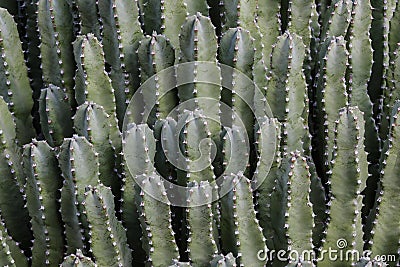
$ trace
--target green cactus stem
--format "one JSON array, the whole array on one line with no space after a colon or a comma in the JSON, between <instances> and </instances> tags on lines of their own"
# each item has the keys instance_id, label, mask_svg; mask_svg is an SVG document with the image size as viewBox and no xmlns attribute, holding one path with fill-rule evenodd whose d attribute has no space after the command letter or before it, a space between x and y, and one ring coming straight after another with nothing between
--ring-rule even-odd
<instances>
[{"instance_id":1,"label":"green cactus stem","mask_svg":"<svg viewBox=\"0 0 400 267\"><path fill-rule=\"evenodd\" d=\"M69 101L72 107L76 105L73 88L74 88L75 60L74 62L72 43L74 39L73 20L71 1L65 0L50 1L48 0L38 0L38 28L41 42L40 49L42 62L43 79L45 86L54 85L65 89Z\"/></svg>"},{"instance_id":2,"label":"green cactus stem","mask_svg":"<svg viewBox=\"0 0 400 267\"><path fill-rule=\"evenodd\" d=\"M88 186L84 195L84 200L83 205L85 209L84 211L87 217L90 231L89 230L91 249L96 263L100 266L128 266L132 263L131 252L127 244L126 234L121 222L117 220L115 213L114 198L110 189L100 184L95 187Z\"/></svg>"},{"instance_id":3,"label":"green cactus stem","mask_svg":"<svg viewBox=\"0 0 400 267\"><path fill-rule=\"evenodd\" d=\"M288 180L288 197L286 215L285 213L286 221L285 228L287 229L288 243L288 250L297 252L312 251L313 248L312 239L314 224L313 211L312 204L310 200L311 186L311 174L309 170L310 169L305 158L292 152L291 165ZM303 259L303 260L311 264L313 258ZM293 261L289 261L290 264Z\"/></svg>"},{"instance_id":4,"label":"green cactus stem","mask_svg":"<svg viewBox=\"0 0 400 267\"><path fill-rule=\"evenodd\" d=\"M214 258L210 263L211 267L235 267L237 266L235 257L234 257L232 253L230 253L225 256L221 254L222 255L216 255Z\"/></svg>"},{"instance_id":5,"label":"green cactus stem","mask_svg":"<svg viewBox=\"0 0 400 267\"><path fill-rule=\"evenodd\" d=\"M105 64L104 53L101 45L97 39L93 34L89 34L84 37L78 37L74 44L75 59L78 65L78 69L76 73L76 89L75 87L76 98L79 105L83 104L86 101L94 102L100 105L104 108L105 112L116 120L117 118L114 90L110 78L105 70Z\"/></svg>"},{"instance_id":6,"label":"green cactus stem","mask_svg":"<svg viewBox=\"0 0 400 267\"><path fill-rule=\"evenodd\" d=\"M141 240L142 236L142 231L140 225L138 207L135 199L139 196L140 190L136 184L137 178L141 175L152 175L155 171L153 163L154 161L156 147L156 143L152 131L147 124L137 125L133 124L127 126L127 131L123 142L124 164L124 176L121 203L121 215L124 227L127 229L127 238L129 246L133 251L135 256L133 259L135 263L139 264L144 262L146 253L143 249Z\"/></svg>"},{"instance_id":7,"label":"green cactus stem","mask_svg":"<svg viewBox=\"0 0 400 267\"><path fill-rule=\"evenodd\" d=\"M62 219L65 224L65 233L68 253L73 253L78 249L84 249L86 254L89 249L89 229L86 217L83 213L84 207L82 203L84 200L85 187L90 185L95 186L99 183L99 167L98 154L94 150L93 145L88 142L85 137L72 136L74 137L65 139L60 148L60 152L58 156L60 166L64 180L61 192L61 211ZM85 162L85 164L80 163Z\"/></svg>"},{"instance_id":8,"label":"green cactus stem","mask_svg":"<svg viewBox=\"0 0 400 267\"><path fill-rule=\"evenodd\" d=\"M319 141L320 147L317 147L319 157L324 159L323 163L319 162L320 167L325 174L328 171L329 163L332 157L332 152L334 144L330 141L334 139L334 132L335 122L337 118L338 110L346 106L348 102L348 96L345 78L346 72L348 65L348 53L346 49L346 42L342 36L337 38L327 39L321 47L320 56L320 71L317 83L316 94L316 116L315 120L317 124L315 127L317 132L316 139Z\"/></svg>"},{"instance_id":9,"label":"green cactus stem","mask_svg":"<svg viewBox=\"0 0 400 267\"><path fill-rule=\"evenodd\" d=\"M29 83L28 72L24 59L20 40L15 22L12 16L8 13L6 9L0 8L0 39L1 63L0 72L2 77L1 82L2 84L0 94L8 104L10 110L15 118L17 138L18 142L22 145L30 142L35 133L32 124L32 120L31 111L33 107L32 90Z\"/></svg>"},{"instance_id":10,"label":"green cactus stem","mask_svg":"<svg viewBox=\"0 0 400 267\"><path fill-rule=\"evenodd\" d=\"M259 224L259 221L256 217L257 212L254 208L253 199L253 191L251 188L251 182L243 174L239 173L240 174L226 176L224 181L221 187L233 187L231 191L225 197L229 199L230 205L221 208L221 227L232 227L232 230L229 242L235 246L229 249L231 249L234 256L237 256L240 266L260 266L264 264L257 256L258 251L265 249L265 239L262 233L262 229Z\"/></svg>"},{"instance_id":11,"label":"green cactus stem","mask_svg":"<svg viewBox=\"0 0 400 267\"><path fill-rule=\"evenodd\" d=\"M208 266L213 257L214 254L218 253L217 244L214 238L216 230L214 227L214 216L217 216L213 212L213 208L211 204L213 194L213 190L210 184L206 181L201 181L200 183L194 182L188 185L189 188L187 198L186 196L187 204L191 206L186 209L186 223L188 235L187 246L190 261L196 266L202 267ZM203 203L209 203L204 205Z\"/></svg>"},{"instance_id":12,"label":"green cactus stem","mask_svg":"<svg viewBox=\"0 0 400 267\"><path fill-rule=\"evenodd\" d=\"M243 123L250 139L253 139L253 130L254 120L252 111L254 95L254 85L251 81L253 77L254 48L252 38L249 32L241 28L233 28L235 29L230 29L222 36L219 53L220 62L236 70L232 72L233 73L222 73L223 84L226 86L229 85L228 89L223 89L222 94L222 101L231 107L231 112L232 124L238 126ZM244 79L243 75L245 75L249 79ZM242 75L238 75L237 71L239 71Z\"/></svg>"},{"instance_id":13,"label":"green cactus stem","mask_svg":"<svg viewBox=\"0 0 400 267\"><path fill-rule=\"evenodd\" d=\"M372 256L381 255L396 255L396 261L388 263L390 266L394 266L398 259L399 229L396 225L399 212L398 206L397 181L399 169L397 164L398 152L398 137L399 139L398 123L400 108L400 102L396 102L392 112L390 136L386 143L387 150L385 152L382 156L383 158L381 174L381 179L382 187L378 194L378 206L376 218L374 224L374 228L372 232L373 236L372 240L370 241L372 254Z\"/></svg>"},{"instance_id":14,"label":"green cactus stem","mask_svg":"<svg viewBox=\"0 0 400 267\"><path fill-rule=\"evenodd\" d=\"M28 262L26 257L23 252L19 247L17 241L16 243L8 233L0 213L0 262L1 266L26 267L28 266Z\"/></svg>"},{"instance_id":15,"label":"green cactus stem","mask_svg":"<svg viewBox=\"0 0 400 267\"><path fill-rule=\"evenodd\" d=\"M137 49L139 45L139 41L143 38L143 34L139 20L139 13L137 1L125 0L116 0L114 3L114 10L115 20L119 41L119 47L122 53L121 59L122 67L124 71L125 81L125 95L126 104L130 104L128 103L136 91L140 84L138 59L137 56Z\"/></svg>"},{"instance_id":16,"label":"green cactus stem","mask_svg":"<svg viewBox=\"0 0 400 267\"><path fill-rule=\"evenodd\" d=\"M213 119L208 126L212 136L210 137L217 143L219 143L219 134L220 130L219 117L220 110L219 103L221 91L220 85L220 69L216 64L217 48L218 50L217 39L215 33L215 29L209 18L198 13L195 15L187 17L185 24L182 27L180 35L180 48L181 52L180 63L184 63L196 61L205 61L209 64L195 63L189 65L185 64L177 68L177 78L178 84L184 84L186 80L191 83L178 87L178 95L181 103L188 101L183 108L193 110L197 108L201 109L205 116ZM192 81L207 81L210 83L197 83ZM203 100L200 98L208 98Z\"/></svg>"},{"instance_id":17,"label":"green cactus stem","mask_svg":"<svg viewBox=\"0 0 400 267\"><path fill-rule=\"evenodd\" d=\"M62 186L62 182L61 171L58 166L55 150L44 141L40 141L29 144L24 147L24 166L27 177L26 187L27 203L27 207L30 215L33 233L35 239L32 250L32 266L58 265L62 262L64 243L61 215L59 212L60 206L60 190Z\"/></svg>"},{"instance_id":18,"label":"green cactus stem","mask_svg":"<svg viewBox=\"0 0 400 267\"><path fill-rule=\"evenodd\" d=\"M39 110L40 118L41 122L42 132L48 142L52 146L58 146L62 143L64 138L68 138L72 137L73 131L72 126L71 111L71 107L67 96L62 89L51 84L48 88L42 90L39 102Z\"/></svg>"},{"instance_id":19,"label":"green cactus stem","mask_svg":"<svg viewBox=\"0 0 400 267\"><path fill-rule=\"evenodd\" d=\"M305 47L303 42L298 35L287 32L280 36L274 47L272 54L270 72L267 85L266 97L273 114L282 124L282 139L283 145L282 149L287 153L291 151L309 151L308 114L308 109L307 86L303 68L303 64L305 55Z\"/></svg>"},{"instance_id":20,"label":"green cactus stem","mask_svg":"<svg viewBox=\"0 0 400 267\"><path fill-rule=\"evenodd\" d=\"M72 254L64 258L64 260L62 264L60 265L63 267L93 267L98 266L89 258L84 256L81 250L77 250L75 254Z\"/></svg>"},{"instance_id":21,"label":"green cactus stem","mask_svg":"<svg viewBox=\"0 0 400 267\"><path fill-rule=\"evenodd\" d=\"M175 76L171 77L171 71L162 71L165 69L173 66L175 61L175 52L169 41L163 35L152 35L154 36L149 36L140 41L140 45L138 49L138 55L140 66L142 83L146 83L146 85L142 92L145 105L145 108L150 116L147 121L149 125L153 126L158 119L165 119L174 108L175 108L178 101L176 93L176 90L171 90L176 85Z\"/></svg>"},{"instance_id":22,"label":"green cactus stem","mask_svg":"<svg viewBox=\"0 0 400 267\"><path fill-rule=\"evenodd\" d=\"M146 176L137 177L142 189L140 193L140 197L137 197L137 204L139 211L143 235L143 245L148 256L147 260L149 265L156 266L166 266L173 259L178 257L178 248L175 241L171 223L171 213L169 201L167 197L167 193L164 187L161 177L157 175ZM154 199L155 195L158 199Z\"/></svg>"},{"instance_id":23,"label":"green cactus stem","mask_svg":"<svg viewBox=\"0 0 400 267\"><path fill-rule=\"evenodd\" d=\"M121 162L121 157L119 154L122 148L121 140L113 138L119 131L115 124L113 127L111 120L110 122L111 117L107 115L102 107L94 103L88 103L79 106L74 117L74 127L75 131L78 135L83 136L93 145L95 151L98 152L100 180L104 185L112 188L113 195L119 200L121 196L121 180L117 173L120 171L120 166L117 164Z\"/></svg>"},{"instance_id":24,"label":"green cactus stem","mask_svg":"<svg viewBox=\"0 0 400 267\"><path fill-rule=\"evenodd\" d=\"M4 222L10 234L27 254L30 255L28 252L31 246L32 235L28 212L25 207L26 203L26 198L23 186L25 185L25 176L21 167L22 159L20 148L16 145L16 125L12 116L8 109L7 103L0 97L0 148L1 146L0 153L0 172L2 179L0 179L0 208ZM18 212L14 211L18 208Z\"/></svg>"},{"instance_id":25,"label":"green cactus stem","mask_svg":"<svg viewBox=\"0 0 400 267\"><path fill-rule=\"evenodd\" d=\"M325 241L323 245L323 249L332 248L338 248L338 242L343 239L347 244L346 249L353 249L361 253L363 248L361 215L362 201L361 191L365 188L368 175L368 168L367 155L364 149L364 128L365 122L362 114L357 107L348 107L341 110L335 129L335 148L333 158L331 162L330 182L331 196L329 207L329 221ZM334 262L325 257L319 264L319 266L342 266L343 262Z\"/></svg>"}]
</instances>

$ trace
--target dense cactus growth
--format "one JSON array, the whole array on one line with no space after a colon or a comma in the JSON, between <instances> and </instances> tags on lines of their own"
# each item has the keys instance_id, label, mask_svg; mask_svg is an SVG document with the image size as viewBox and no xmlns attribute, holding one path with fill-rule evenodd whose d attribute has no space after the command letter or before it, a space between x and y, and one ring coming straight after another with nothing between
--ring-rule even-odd
<instances>
[{"instance_id":1,"label":"dense cactus growth","mask_svg":"<svg viewBox=\"0 0 400 267\"><path fill-rule=\"evenodd\" d=\"M400 2L396 0L220 0L0 0L0 266L88 266L156 266L231 267L296 266L400 266L399 129L400 101Z\"/></svg>"}]
</instances>

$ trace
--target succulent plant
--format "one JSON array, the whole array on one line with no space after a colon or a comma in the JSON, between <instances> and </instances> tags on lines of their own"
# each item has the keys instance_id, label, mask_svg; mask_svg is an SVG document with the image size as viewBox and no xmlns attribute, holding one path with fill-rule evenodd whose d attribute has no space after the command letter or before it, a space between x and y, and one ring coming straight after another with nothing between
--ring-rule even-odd
<instances>
[{"instance_id":1,"label":"succulent plant","mask_svg":"<svg viewBox=\"0 0 400 267\"><path fill-rule=\"evenodd\" d=\"M235 0L210 1L202 0L2 0L0 7L0 266L246 266L395 266L399 264L400 220L397 159L399 152L398 132L400 68L400 3L395 0L378 1L374 0L283 0L279 1ZM352 258L331 258L331 249Z\"/></svg>"}]
</instances>

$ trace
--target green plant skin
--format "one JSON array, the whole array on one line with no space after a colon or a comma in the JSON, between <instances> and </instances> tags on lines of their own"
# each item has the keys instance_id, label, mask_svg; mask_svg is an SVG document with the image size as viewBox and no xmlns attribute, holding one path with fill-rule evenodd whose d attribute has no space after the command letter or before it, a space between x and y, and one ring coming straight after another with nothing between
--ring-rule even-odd
<instances>
[{"instance_id":1,"label":"green plant skin","mask_svg":"<svg viewBox=\"0 0 400 267\"><path fill-rule=\"evenodd\" d=\"M373 237L370 241L372 254L374 256L383 254L388 255L396 255L396 262L389 262L389 266L395 266L398 259L398 244L399 228L397 225L399 210L397 207L398 203L397 185L398 171L399 171L397 162L398 158L398 143L397 141L399 137L398 126L398 117L400 105L400 102L396 101L392 111L391 126L389 137L386 142L385 151L382 155L382 162L381 179L382 187L378 193L377 200L378 206L376 210L377 214L374 223L372 233Z\"/></svg>"},{"instance_id":2,"label":"green plant skin","mask_svg":"<svg viewBox=\"0 0 400 267\"><path fill-rule=\"evenodd\" d=\"M67 251L72 254L78 249L83 250L86 254L89 250L89 228L86 216L83 212L84 208L83 204L84 198L85 188L90 185L95 186L99 183L99 166L98 155L94 150L93 145L88 142L85 137L74 136L71 138L66 138L60 148L58 158L63 177L63 186L61 190L61 211L62 219L65 224L65 231ZM84 162L87 164L80 164Z\"/></svg>"},{"instance_id":3,"label":"green plant skin","mask_svg":"<svg viewBox=\"0 0 400 267\"><path fill-rule=\"evenodd\" d=\"M75 60L74 62L72 43L74 39L72 4L71 0L57 0L53 1L45 0L39 0L37 4L38 6L38 31L40 35L41 46L40 46L43 81L46 86L54 85L64 89L68 97L69 102L74 108L76 105L73 88L74 88Z\"/></svg>"},{"instance_id":4,"label":"green plant skin","mask_svg":"<svg viewBox=\"0 0 400 267\"><path fill-rule=\"evenodd\" d=\"M62 89L51 84L48 88L42 90L41 95L39 101L39 110L42 132L49 144L53 147L58 146L62 143L64 138L68 138L72 137L73 131L72 127L71 110L71 106L68 100L67 96Z\"/></svg>"},{"instance_id":5,"label":"green plant skin","mask_svg":"<svg viewBox=\"0 0 400 267\"><path fill-rule=\"evenodd\" d=\"M95 187L88 186L85 190L83 207L84 206L90 231L89 233L90 237L91 250L92 250L94 259L99 266L128 266L132 263L131 252L127 244L126 233L120 221L116 218L115 214L114 197L111 192L111 189L100 184Z\"/></svg>"},{"instance_id":6,"label":"green plant skin","mask_svg":"<svg viewBox=\"0 0 400 267\"><path fill-rule=\"evenodd\" d=\"M26 189L27 201L27 208L32 219L31 221L34 239L32 250L33 255L32 260L32 266L58 265L62 262L63 256L64 242L61 215L59 211L60 207L60 190L62 186L62 182L61 171L58 166L55 149L50 147L45 141L40 141L29 144L24 147L24 168L27 175Z\"/></svg>"},{"instance_id":7,"label":"green plant skin","mask_svg":"<svg viewBox=\"0 0 400 267\"><path fill-rule=\"evenodd\" d=\"M343 239L348 243L346 249L353 249L360 252L363 250L362 229L361 215L362 201L361 191L365 189L368 175L368 168L367 155L364 148L364 140L365 122L362 114L357 107L348 107L341 110L335 128L335 143L336 145L331 163L330 183L331 197L329 205L329 221L325 241L323 245L323 250L330 247L336 248L338 240ZM342 266L343 263L334 262L326 258L323 261L319 262L319 266Z\"/></svg>"},{"instance_id":8,"label":"green plant skin","mask_svg":"<svg viewBox=\"0 0 400 267\"><path fill-rule=\"evenodd\" d=\"M9 235L2 218L0 213L0 243L1 247L0 252L0 262L1 266L26 267L28 266L28 261L22 250L19 248L18 243L14 241L10 235Z\"/></svg>"},{"instance_id":9,"label":"green plant skin","mask_svg":"<svg viewBox=\"0 0 400 267\"><path fill-rule=\"evenodd\" d=\"M19 144L22 145L29 143L35 134L32 124L32 120L31 111L33 107L32 90L29 83L28 70L25 64L22 48L17 29L17 26L12 16L8 13L6 9L0 8L0 37L1 63L0 74L2 77L2 85L0 90L0 94L8 104L10 110L15 118L17 139Z\"/></svg>"},{"instance_id":10,"label":"green plant skin","mask_svg":"<svg viewBox=\"0 0 400 267\"><path fill-rule=\"evenodd\" d=\"M61 265L63 267L93 267L98 266L89 258L84 256L80 250L76 250L78 251L74 254L72 254L64 258L64 260Z\"/></svg>"},{"instance_id":11,"label":"green plant skin","mask_svg":"<svg viewBox=\"0 0 400 267\"><path fill-rule=\"evenodd\" d=\"M143 235L143 246L148 256L147 265L164 267L171 262L171 260L178 257L178 248L175 241L171 223L171 212L166 190L163 184L162 178L155 174L150 176L142 176L137 178L142 187L140 194L136 199L140 218ZM160 199L154 199L153 196L157 196L161 198L162 202Z\"/></svg>"}]
</instances>

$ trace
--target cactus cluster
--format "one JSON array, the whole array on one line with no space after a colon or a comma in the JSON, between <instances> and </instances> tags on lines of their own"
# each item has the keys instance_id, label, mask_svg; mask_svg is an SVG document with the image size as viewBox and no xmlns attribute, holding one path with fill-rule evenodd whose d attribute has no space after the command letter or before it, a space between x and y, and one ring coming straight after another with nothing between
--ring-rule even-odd
<instances>
[{"instance_id":1,"label":"cactus cluster","mask_svg":"<svg viewBox=\"0 0 400 267\"><path fill-rule=\"evenodd\" d=\"M157 267L180 266L206 267L227 266L400 266L400 168L397 161L400 153L400 2L395 0L90 0L0 0L0 266L153 266Z\"/></svg>"}]
</instances>

